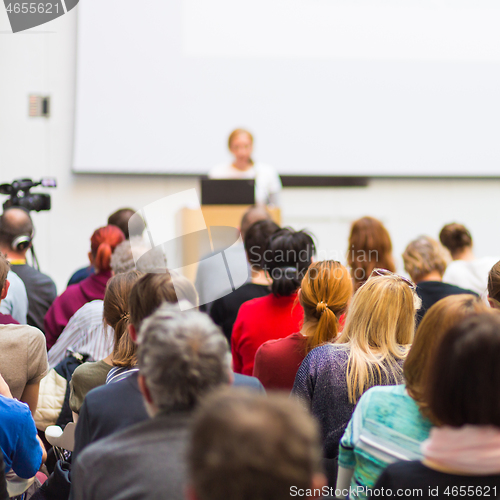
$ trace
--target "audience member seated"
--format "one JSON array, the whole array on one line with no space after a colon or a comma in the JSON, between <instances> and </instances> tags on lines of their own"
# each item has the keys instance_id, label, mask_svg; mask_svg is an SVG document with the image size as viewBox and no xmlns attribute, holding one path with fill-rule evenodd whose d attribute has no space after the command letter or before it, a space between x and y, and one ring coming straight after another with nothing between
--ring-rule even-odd
<instances>
[{"instance_id":1,"label":"audience member seated","mask_svg":"<svg viewBox=\"0 0 500 500\"><path fill-rule=\"evenodd\" d=\"M225 296L214 301L210 310L210 315L214 322L222 328L224 333L230 344L232 331L240 307L243 303L255 298L266 296L270 293L271 280L266 274L263 268L264 256L267 243L271 235L279 230L279 226L270 220L261 220L251 225L245 233L244 241L245 251L251 270L251 281L247 283Z\"/></svg>"},{"instance_id":2,"label":"audience member seated","mask_svg":"<svg viewBox=\"0 0 500 500\"><path fill-rule=\"evenodd\" d=\"M373 488L379 476L387 465L401 459L412 460L421 459L420 443L428 438L431 426L427 404L424 398L424 389L429 372L431 358L440 340L449 329L471 315L489 311L488 306L478 297L467 295L453 295L439 301L431 307L417 329L414 342L404 363L403 370L406 386L401 385L371 388L360 398L349 424L340 442L339 459L339 475L336 489L351 489L358 492L355 498L364 499L369 488Z\"/></svg>"},{"instance_id":3,"label":"audience member seated","mask_svg":"<svg viewBox=\"0 0 500 500\"><path fill-rule=\"evenodd\" d=\"M50 368L57 366L67 355L68 351L80 353L89 355L92 361L103 360L113 351L113 331L102 322L103 314L103 300L94 300L81 307L71 318L56 342L48 353ZM142 238L134 237L129 241L124 241L116 247L111 257L111 269L115 275L129 271L135 268L134 253L136 258L140 257L140 264L139 269L142 273L166 268L166 259L161 249L150 250L150 246L145 244ZM131 243L134 249L132 253Z\"/></svg>"},{"instance_id":4,"label":"audience member seated","mask_svg":"<svg viewBox=\"0 0 500 500\"><path fill-rule=\"evenodd\" d=\"M45 347L45 337L41 331L29 325L6 324L0 326L0 362L1 372L10 389L13 397L27 404L33 415L36 410L40 380L48 373L47 355ZM9 268L9 264L4 255L0 253L0 288L4 293L6 280Z\"/></svg>"},{"instance_id":5,"label":"audience member seated","mask_svg":"<svg viewBox=\"0 0 500 500\"><path fill-rule=\"evenodd\" d=\"M346 268L336 261L324 261L311 264L302 282L298 297L304 312L304 320L301 330L281 339L273 340L264 343L258 350L256 354L253 375L259 379L267 390L276 389L291 391L297 371L306 355L317 346L336 340L340 329L340 320L346 309L351 297L353 288L351 278Z\"/></svg>"},{"instance_id":6,"label":"audience member seated","mask_svg":"<svg viewBox=\"0 0 500 500\"><path fill-rule=\"evenodd\" d=\"M186 500L225 500L234 499L257 500L287 500L292 497L323 498L321 494L330 493L321 469L321 449L317 425L306 411L293 401L281 395L272 395L267 399L254 394L227 389L208 396L202 403L194 418L187 456L188 466L188 485L186 491Z\"/></svg>"},{"instance_id":7,"label":"audience member seated","mask_svg":"<svg viewBox=\"0 0 500 500\"><path fill-rule=\"evenodd\" d=\"M47 456L45 450L38 436L34 421L28 406L12 398L11 391L2 376L0 374L0 422L0 440L2 477L7 478L7 487L12 498L24 493L28 488L35 489L40 485L35 483L35 476Z\"/></svg>"},{"instance_id":8,"label":"audience member seated","mask_svg":"<svg viewBox=\"0 0 500 500\"><path fill-rule=\"evenodd\" d=\"M89 252L89 258L96 272L79 283L70 286L54 301L45 317L45 332L47 340L47 348L50 349L56 341L72 316L85 304L93 300L103 299L107 282L111 276L111 256L115 248L124 240L124 236L120 229L115 226L109 225L96 230L91 237L91 252Z\"/></svg>"},{"instance_id":9,"label":"audience member seated","mask_svg":"<svg viewBox=\"0 0 500 500\"><path fill-rule=\"evenodd\" d=\"M484 294L486 290L488 273L492 266L498 261L498 257L493 257L475 258L473 250L473 244L472 237L468 229L463 225L456 223L452 223L444 226L439 235L440 243L449 250L453 260L449 263L443 276L443 281L475 292L480 295Z\"/></svg>"},{"instance_id":10,"label":"audience member seated","mask_svg":"<svg viewBox=\"0 0 500 500\"><path fill-rule=\"evenodd\" d=\"M422 301L422 306L417 315L417 323L419 323L429 308L434 304L443 298L452 295L468 293L477 295L473 291L464 289L459 287L442 281L449 259L448 251L437 241L427 236L422 236L408 244L402 256L406 272L410 275L411 279L417 284L417 293Z\"/></svg>"},{"instance_id":11,"label":"audience member seated","mask_svg":"<svg viewBox=\"0 0 500 500\"><path fill-rule=\"evenodd\" d=\"M396 490L410 492L420 489L419 498L436 498L441 499L462 495L465 490L468 496L475 498L486 496L497 497L500 483L500 398L496 397L500 387L500 314L496 312L476 315L464 320L450 329L442 339L432 360L424 394L433 421L438 425L431 430L430 437L422 445L423 460L398 462L387 467L375 485L383 497L396 496Z\"/></svg>"},{"instance_id":12,"label":"audience member seated","mask_svg":"<svg viewBox=\"0 0 500 500\"><path fill-rule=\"evenodd\" d=\"M336 482L339 442L352 415L356 404L363 393L371 387L378 385L394 385L403 383L402 365L414 336L415 315L419 300L414 290L415 285L404 278L384 270L375 269L369 279L355 294L348 312L344 329L336 343L330 343L313 349L306 357L298 370L292 394L302 400L321 424L325 457L330 486L335 486Z\"/></svg>"},{"instance_id":13,"label":"audience member seated","mask_svg":"<svg viewBox=\"0 0 500 500\"><path fill-rule=\"evenodd\" d=\"M130 208L124 208L118 210L109 216L107 224L117 226L123 233L127 241L131 237L141 237L145 227L143 220L136 212L136 211ZM78 270L73 274L68 282L67 286L75 284L85 279L94 273L94 266L92 264ZM130 234L129 225L132 225L132 234ZM137 215L132 218L135 213Z\"/></svg>"},{"instance_id":14,"label":"audience member seated","mask_svg":"<svg viewBox=\"0 0 500 500\"><path fill-rule=\"evenodd\" d=\"M108 374L113 367L124 369L134 368L137 364L136 351L136 346L132 341L128 332L130 317L128 298L133 286L142 275L138 271L134 270L125 273L116 275L108 282L104 299L103 319L106 324L114 330L113 352L104 359L96 362L85 362L74 370L70 385L71 390L69 403L72 411L78 414L86 394L92 389L106 383ZM124 376L123 370L119 375Z\"/></svg>"},{"instance_id":15,"label":"audience member seated","mask_svg":"<svg viewBox=\"0 0 500 500\"><path fill-rule=\"evenodd\" d=\"M11 268L23 281L27 295L28 301L27 324L44 331L44 317L57 295L56 287L51 278L28 264L26 259L28 250L31 248L34 231L33 223L28 212L21 208L10 208L3 213L0 219L0 252L6 255L11 264ZM26 323L16 318L21 324Z\"/></svg>"},{"instance_id":16,"label":"audience member seated","mask_svg":"<svg viewBox=\"0 0 500 500\"><path fill-rule=\"evenodd\" d=\"M112 500L126 497L142 499L165 498L180 500L184 498L186 471L186 451L189 427L193 411L204 396L218 387L230 382L231 373L226 340L221 331L207 315L196 311L180 312L171 305L161 306L140 328L138 358L140 371L139 386L149 414L152 418L90 446L77 458L72 474L72 495L74 499Z\"/></svg>"},{"instance_id":17,"label":"audience member seated","mask_svg":"<svg viewBox=\"0 0 500 500\"><path fill-rule=\"evenodd\" d=\"M232 341L233 368L235 372L249 375L253 373L254 358L259 347L266 341L285 337L300 330L303 319L303 310L297 302L297 291L306 272L311 263L315 250L314 242L310 235L303 231L295 231L289 228L285 228L276 232L270 237L268 246L263 256L265 269L272 279L271 294L263 297L254 299L241 305L233 330Z\"/></svg>"},{"instance_id":18,"label":"audience member seated","mask_svg":"<svg viewBox=\"0 0 500 500\"><path fill-rule=\"evenodd\" d=\"M110 383L92 390L87 395L81 408L75 433L75 446L73 454L74 461L81 451L89 444L147 418L139 389L137 371L123 380ZM195 305L198 299L195 288L190 281L178 275L174 277L175 287L172 278L172 273L147 274L139 279L133 287L129 298L130 318L129 333L132 339L136 341L136 334L143 320L149 316L164 302L174 304L178 302L178 298ZM260 392L264 392L262 385L256 378L233 374L235 386L244 386Z\"/></svg>"},{"instance_id":19,"label":"audience member seated","mask_svg":"<svg viewBox=\"0 0 500 500\"><path fill-rule=\"evenodd\" d=\"M0 314L11 317L14 321L9 321L12 323L27 324L28 303L28 299L25 285L19 276L10 269L7 276L9 286L7 294L0 305Z\"/></svg>"},{"instance_id":20,"label":"audience member seated","mask_svg":"<svg viewBox=\"0 0 500 500\"><path fill-rule=\"evenodd\" d=\"M125 236L126 240L130 240L132 238L142 238L145 227L144 221L137 211L131 208L123 208L117 210L108 217L107 225L113 225L118 227L122 231Z\"/></svg>"},{"instance_id":21,"label":"audience member seated","mask_svg":"<svg viewBox=\"0 0 500 500\"><path fill-rule=\"evenodd\" d=\"M347 262L350 268L354 284L355 291L367 280L375 268L384 268L395 273L396 269L392 253L392 244L390 236L384 225L378 220L372 217L364 217L357 220L352 224L349 239L349 247L347 257Z\"/></svg>"},{"instance_id":22,"label":"audience member seated","mask_svg":"<svg viewBox=\"0 0 500 500\"><path fill-rule=\"evenodd\" d=\"M214 263L212 259L207 258L214 254L210 254L203 257L198 264L195 285L197 292L199 296L200 310L209 313L212 305L212 298L214 293L220 293L226 285L227 281L227 273L226 266L223 262L219 264ZM270 220L270 216L265 208L253 206L246 211L242 218L239 229L242 242L244 241L247 229L256 222L262 220ZM237 269L242 255L245 252L243 243L234 245L226 249L224 253L230 269ZM247 279L250 274L250 269L247 267ZM214 250L219 251L216 247ZM227 290L228 294L231 291Z\"/></svg>"}]
</instances>

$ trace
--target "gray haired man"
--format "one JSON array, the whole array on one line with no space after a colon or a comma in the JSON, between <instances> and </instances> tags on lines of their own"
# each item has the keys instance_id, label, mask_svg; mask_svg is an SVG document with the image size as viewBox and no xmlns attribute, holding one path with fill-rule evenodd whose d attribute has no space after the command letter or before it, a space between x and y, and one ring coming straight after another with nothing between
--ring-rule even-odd
<instances>
[{"instance_id":1,"label":"gray haired man","mask_svg":"<svg viewBox=\"0 0 500 500\"><path fill-rule=\"evenodd\" d=\"M152 418L88 446L77 459L72 475L72 490L75 500L152 499L182 500L185 478L185 452L191 415L201 398L219 386L230 383L231 375L227 343L219 328L205 314L193 311L183 313L169 305L163 305L142 324L138 338L139 384L148 412Z\"/></svg>"}]
</instances>

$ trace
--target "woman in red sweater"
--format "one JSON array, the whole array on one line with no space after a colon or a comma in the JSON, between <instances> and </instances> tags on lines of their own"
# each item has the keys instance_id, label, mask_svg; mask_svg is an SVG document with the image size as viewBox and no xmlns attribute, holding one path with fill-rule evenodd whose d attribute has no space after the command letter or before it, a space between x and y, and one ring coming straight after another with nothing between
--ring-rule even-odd
<instances>
[{"instance_id":1,"label":"woman in red sweater","mask_svg":"<svg viewBox=\"0 0 500 500\"><path fill-rule=\"evenodd\" d=\"M303 280L298 294L300 303L304 311L304 321L301 329L284 338L265 342L258 350L256 354L253 375L259 379L266 389L273 389L291 391L297 371L308 352L320 345L335 340L343 324L344 315L353 290L352 281L348 270L338 262L330 260L312 264Z\"/></svg>"},{"instance_id":2,"label":"woman in red sweater","mask_svg":"<svg viewBox=\"0 0 500 500\"><path fill-rule=\"evenodd\" d=\"M234 372L252 376L255 354L258 348L265 342L269 340L282 338L300 330L303 319L303 310L297 302L297 291L306 272L311 263L315 248L312 237L304 231L295 231L289 228L283 228L272 235L263 256L263 267L269 275L272 281L271 289L272 293L267 296L248 301L240 307L233 329L231 340Z\"/></svg>"}]
</instances>

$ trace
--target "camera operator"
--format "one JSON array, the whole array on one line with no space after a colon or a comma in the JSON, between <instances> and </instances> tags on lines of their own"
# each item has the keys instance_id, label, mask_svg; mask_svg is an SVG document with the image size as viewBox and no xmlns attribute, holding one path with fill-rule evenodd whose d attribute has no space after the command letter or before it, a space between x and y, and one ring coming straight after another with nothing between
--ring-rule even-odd
<instances>
[{"instance_id":1,"label":"camera operator","mask_svg":"<svg viewBox=\"0 0 500 500\"><path fill-rule=\"evenodd\" d=\"M0 218L0 251L6 255L11 264L11 269L21 278L25 285L28 298L28 306L27 323L44 331L44 316L57 295L55 284L51 278L26 263L26 254L31 246L34 233L33 223L28 212L22 208L9 208L4 211Z\"/></svg>"}]
</instances>

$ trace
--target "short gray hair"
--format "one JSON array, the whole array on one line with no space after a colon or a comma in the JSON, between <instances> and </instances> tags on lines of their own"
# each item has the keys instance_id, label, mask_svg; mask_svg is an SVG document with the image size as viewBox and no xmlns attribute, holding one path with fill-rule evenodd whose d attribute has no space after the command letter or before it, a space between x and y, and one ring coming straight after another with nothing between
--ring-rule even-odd
<instances>
[{"instance_id":1,"label":"short gray hair","mask_svg":"<svg viewBox=\"0 0 500 500\"><path fill-rule=\"evenodd\" d=\"M145 378L153 402L160 411L187 411L193 409L204 395L222 384L228 384L230 380L230 362L227 341L221 331L206 314L193 310L180 313L178 305L164 304L157 309L141 326L138 339L138 361L140 372Z\"/></svg>"},{"instance_id":2,"label":"short gray hair","mask_svg":"<svg viewBox=\"0 0 500 500\"><path fill-rule=\"evenodd\" d=\"M124 273L136 268L136 264L134 260L134 255L139 258L137 264L137 270L145 273L154 271L160 269L165 269L167 264L166 258L161 247L151 249L150 245L146 244L143 238L139 236L133 236L129 240L125 240L116 247L111 257L111 267L115 274L119 274Z\"/></svg>"}]
</instances>

